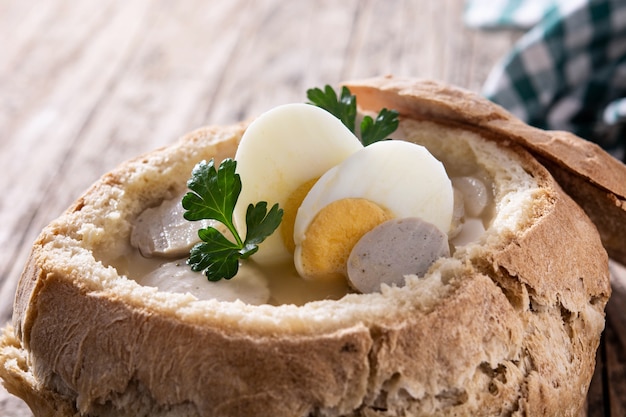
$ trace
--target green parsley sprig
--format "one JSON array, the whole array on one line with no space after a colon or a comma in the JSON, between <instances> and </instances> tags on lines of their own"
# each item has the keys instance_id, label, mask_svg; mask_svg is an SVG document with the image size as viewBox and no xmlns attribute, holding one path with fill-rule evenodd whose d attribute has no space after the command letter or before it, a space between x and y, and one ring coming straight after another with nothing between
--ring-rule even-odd
<instances>
[{"instance_id":1,"label":"green parsley sprig","mask_svg":"<svg viewBox=\"0 0 626 417\"><path fill-rule=\"evenodd\" d=\"M246 259L258 250L258 245L274 232L282 220L283 210L276 204L267 212L267 202L260 202L248 206L246 214L247 233L245 239L240 236L233 222L233 212L242 187L240 176L235 172L236 160L224 159L216 171L213 158L208 163L204 160L195 166L187 185L190 190L183 198L184 218L191 221L206 219L213 219L223 224L235 238L234 242L225 237L221 232L212 227L200 229L198 235L202 241L192 248L187 262L194 271L203 272L211 282L234 277L238 271L240 259Z\"/></svg>"},{"instance_id":2,"label":"green parsley sprig","mask_svg":"<svg viewBox=\"0 0 626 417\"><path fill-rule=\"evenodd\" d=\"M339 98L331 85L326 85L323 90L319 88L314 88L307 90L307 97L310 101L310 103L328 111L340 120L353 133L357 134L355 129L357 110L356 96L352 94L346 86L343 86ZM360 125L360 130L361 142L366 146L385 139L398 128L399 122L398 118L399 114L396 110L390 110L383 108L375 119L368 115L365 115Z\"/></svg>"},{"instance_id":3,"label":"green parsley sprig","mask_svg":"<svg viewBox=\"0 0 626 417\"><path fill-rule=\"evenodd\" d=\"M335 91L330 85L326 85L322 91L320 88L314 88L307 90L307 97L311 103L329 112L339 119L350 131L355 132L355 124L357 112L356 101L356 96L352 95L347 87L342 87L340 97L338 97Z\"/></svg>"}]
</instances>

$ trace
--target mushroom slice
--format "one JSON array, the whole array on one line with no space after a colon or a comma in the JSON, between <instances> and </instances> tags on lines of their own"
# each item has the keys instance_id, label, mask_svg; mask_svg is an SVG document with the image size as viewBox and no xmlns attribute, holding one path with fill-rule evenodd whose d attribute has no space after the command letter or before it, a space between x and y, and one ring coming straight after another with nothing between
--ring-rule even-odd
<instances>
[{"instance_id":1,"label":"mushroom slice","mask_svg":"<svg viewBox=\"0 0 626 417\"><path fill-rule=\"evenodd\" d=\"M384 222L367 233L357 242L348 259L347 270L348 279L352 287L363 293L368 293L380 291L381 284L403 286L405 280L404 275L414 274L420 276L425 274L433 262L441 257L449 256L450 252L447 235L434 225L416 217L409 218L397 218Z\"/></svg>"},{"instance_id":2,"label":"mushroom slice","mask_svg":"<svg viewBox=\"0 0 626 417\"><path fill-rule=\"evenodd\" d=\"M462 177L456 177L451 179L454 189L462 193L465 207L465 212L472 217L479 217L488 205L490 200L489 192L484 182L473 176L466 176Z\"/></svg>"},{"instance_id":3,"label":"mushroom slice","mask_svg":"<svg viewBox=\"0 0 626 417\"><path fill-rule=\"evenodd\" d=\"M200 228L222 226L218 222L207 220L194 222L186 220L183 216L182 197L165 200L158 206L146 209L138 216L133 226L130 238L131 245L137 248L144 257L152 257L179 258L187 255L194 244L200 241L197 233Z\"/></svg>"},{"instance_id":4,"label":"mushroom slice","mask_svg":"<svg viewBox=\"0 0 626 417\"><path fill-rule=\"evenodd\" d=\"M200 273L192 271L186 263L186 259L181 259L176 261L166 262L148 274L137 280L141 285L155 287L162 291L178 293L189 293L202 300L215 299L219 301L232 301L239 300L247 304L256 305L267 303L270 298L270 290L266 279L253 271L246 268L240 268L240 272L235 280L221 280L216 282L210 281Z\"/></svg>"}]
</instances>

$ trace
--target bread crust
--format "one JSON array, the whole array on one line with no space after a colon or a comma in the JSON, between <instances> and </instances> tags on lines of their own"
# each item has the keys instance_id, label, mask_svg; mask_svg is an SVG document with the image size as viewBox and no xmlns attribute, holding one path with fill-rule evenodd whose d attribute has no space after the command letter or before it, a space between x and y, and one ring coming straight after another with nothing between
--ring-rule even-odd
<instances>
[{"instance_id":1,"label":"bread crust","mask_svg":"<svg viewBox=\"0 0 626 417\"><path fill-rule=\"evenodd\" d=\"M119 275L109 262L127 249L128 224L145 208L178 191L196 161L213 157L219 160L233 155L245 126L204 128L189 134L173 145L128 162L106 175L38 237L20 282L15 302L13 326L5 331L0 347L0 373L8 390L23 398L38 416L238 416L261 415L284 416L552 415L575 416L581 411L595 364L595 353L604 324L604 306L610 293L607 256L593 223L537 160L516 145L501 140L506 124L501 110L462 91L414 80L416 91L431 91L414 114L410 103L416 98L401 95L401 112L448 126L474 124L484 131L483 117L502 121L502 127L485 137L498 137L501 149L516 153L518 162L539 184L522 226L470 247L456 259L441 262L428 277L411 281L403 288L385 288L381 294L349 295L338 301L320 301L301 306L251 306L241 303L201 302L190 296L160 293ZM377 87L387 94L385 77ZM376 104L364 98L367 108Z\"/></svg>"}]
</instances>

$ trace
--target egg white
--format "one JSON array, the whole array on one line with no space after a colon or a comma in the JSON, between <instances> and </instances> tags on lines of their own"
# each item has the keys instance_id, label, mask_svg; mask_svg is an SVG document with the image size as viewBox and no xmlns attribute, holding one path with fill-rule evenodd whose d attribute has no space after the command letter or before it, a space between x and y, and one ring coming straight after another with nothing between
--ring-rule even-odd
<instances>
[{"instance_id":1,"label":"egg white","mask_svg":"<svg viewBox=\"0 0 626 417\"><path fill-rule=\"evenodd\" d=\"M246 228L245 216L248 205L263 201L268 202L268 209L277 202L282 208L291 194L305 182L319 177L352 154L363 148L358 138L333 115L322 109L308 104L296 103L279 106L263 114L251 123L245 132L236 152L237 171L242 181L242 190L234 210L234 220L237 228L244 236ZM253 258L259 263L274 263L281 262L292 257L283 242L280 230L277 230L262 243Z\"/></svg>"},{"instance_id":2,"label":"egg white","mask_svg":"<svg viewBox=\"0 0 626 417\"><path fill-rule=\"evenodd\" d=\"M349 198L363 198L371 201L391 212L393 217L418 217L433 224L445 233L449 231L452 219L454 201L452 185L443 165L423 146L408 142L396 140L378 142L368 146L353 154L338 165L328 171L316 182L303 201L297 213L294 229L294 240L296 244L296 259L298 252L298 248L304 240L310 224L319 211L334 201Z\"/></svg>"}]
</instances>

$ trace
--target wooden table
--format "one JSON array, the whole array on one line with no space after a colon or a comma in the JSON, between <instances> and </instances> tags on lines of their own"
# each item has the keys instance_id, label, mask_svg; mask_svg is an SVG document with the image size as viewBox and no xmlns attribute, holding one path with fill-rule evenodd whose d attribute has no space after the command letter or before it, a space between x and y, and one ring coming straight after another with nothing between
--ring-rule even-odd
<instances>
[{"instance_id":1,"label":"wooden table","mask_svg":"<svg viewBox=\"0 0 626 417\"><path fill-rule=\"evenodd\" d=\"M305 100L306 88L388 73L440 79L478 92L490 69L519 36L519 32L470 30L462 25L463 0L419 1L383 0L318 0L285 2L281 0L180 1L116 0L93 2L74 0L49 0L42 2L0 0L0 165L4 174L0 178L0 322L9 321L15 286L31 244L42 227L58 215L98 177L126 159L167 144L185 132L205 124L227 124L254 116L278 104ZM614 264L615 294L607 310L609 316L596 374L591 389L589 415L626 416L626 311L626 272ZM23 403L0 390L0 415L25 416L31 415Z\"/></svg>"}]
</instances>

